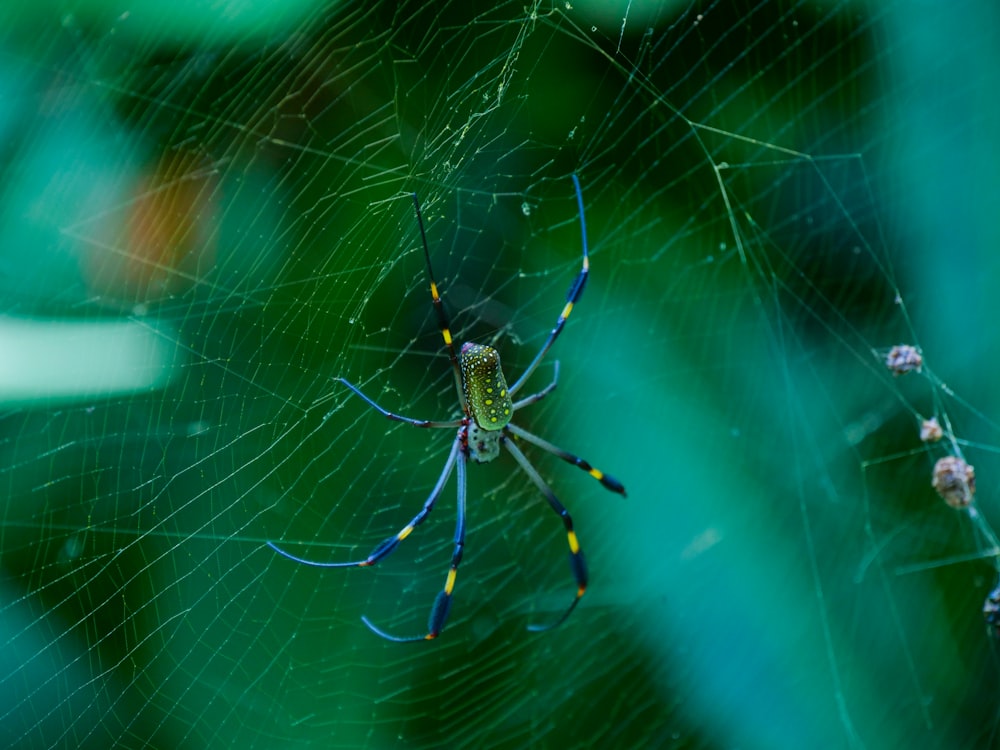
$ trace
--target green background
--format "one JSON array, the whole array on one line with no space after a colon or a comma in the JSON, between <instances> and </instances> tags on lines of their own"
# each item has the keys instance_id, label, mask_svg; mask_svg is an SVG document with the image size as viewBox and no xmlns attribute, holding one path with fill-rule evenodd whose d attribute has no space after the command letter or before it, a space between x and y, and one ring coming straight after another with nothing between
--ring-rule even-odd
<instances>
[{"instance_id":1,"label":"green background","mask_svg":"<svg viewBox=\"0 0 1000 750\"><path fill-rule=\"evenodd\" d=\"M998 227L1000 11L990 2L790 3L114 3L8 3L0 13L0 120L4 174L0 213L0 494L0 737L22 747L501 747L980 748L997 744L997 658L980 610L997 577L993 532L998 445L994 376ZM451 433L388 424L332 379L345 376L387 408L418 418L452 419L457 402L429 298L410 192L420 194L435 270L456 339L494 343L512 380L528 364L554 323L580 259L573 172L584 186L592 278L552 356L561 362L560 388L517 421L623 480L625 500L541 451L525 451L571 510L592 571L589 593L565 626L543 635L524 626L559 614L574 594L560 524L510 457L469 469L469 535L448 627L435 643L387 644L362 627L362 614L394 633L419 634L447 569L454 512L454 478L431 518L376 569L316 570L275 556L265 540L315 560L358 559L417 512L444 464ZM958 453L977 468L977 510L948 509L929 487L934 461ZM924 370L894 378L881 359L902 342L922 350ZM916 428L932 415L946 427L942 443L922 446ZM544 364L530 384L541 389L552 371Z\"/></svg>"}]
</instances>

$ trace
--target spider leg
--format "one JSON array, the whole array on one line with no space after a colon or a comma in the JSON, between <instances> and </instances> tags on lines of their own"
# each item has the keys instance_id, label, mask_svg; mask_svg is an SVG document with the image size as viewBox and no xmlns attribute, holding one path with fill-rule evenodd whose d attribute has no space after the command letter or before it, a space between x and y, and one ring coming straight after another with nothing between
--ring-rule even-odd
<instances>
[{"instance_id":1,"label":"spider leg","mask_svg":"<svg viewBox=\"0 0 1000 750\"><path fill-rule=\"evenodd\" d=\"M505 435L499 439L509 450L524 471L544 496L553 510L563 521L567 534L570 551L569 564L578 587L575 598L564 613L555 622L545 625L529 625L528 630L535 632L545 631L561 625L573 611L586 591L588 576L585 560L574 530L572 518L567 510L517 446Z\"/></svg>"},{"instance_id":2,"label":"spider leg","mask_svg":"<svg viewBox=\"0 0 1000 750\"><path fill-rule=\"evenodd\" d=\"M395 421L406 423L417 427L426 428L449 428L460 427L463 420L441 421L419 420L399 415L388 411L381 407L350 382L343 378L334 378L345 385L361 398L370 406L389 419Z\"/></svg>"},{"instance_id":3,"label":"spider leg","mask_svg":"<svg viewBox=\"0 0 1000 750\"><path fill-rule=\"evenodd\" d=\"M571 464L580 468L596 479L606 488L621 495L626 496L625 488L617 479L595 468L587 461L566 451L543 439L509 422L505 430L528 442L533 444Z\"/></svg>"},{"instance_id":4,"label":"spider leg","mask_svg":"<svg viewBox=\"0 0 1000 750\"><path fill-rule=\"evenodd\" d=\"M436 597L428 620L428 632L424 635L405 637L394 636L378 628L366 617L361 617L364 624L377 635L394 642L413 642L436 639L443 629L450 610L452 593L454 588L458 567L462 559L465 542L466 512L466 456L464 451L459 451L457 459L457 519L454 537L454 545L451 563L443 590ZM459 444L462 436L455 443Z\"/></svg>"},{"instance_id":5,"label":"spider leg","mask_svg":"<svg viewBox=\"0 0 1000 750\"><path fill-rule=\"evenodd\" d=\"M530 395L518 401L513 403L512 412L537 402L543 399L557 387L559 372L559 360L554 361L554 369L553 378L549 385L539 392Z\"/></svg>"},{"instance_id":6,"label":"spider leg","mask_svg":"<svg viewBox=\"0 0 1000 750\"><path fill-rule=\"evenodd\" d=\"M554 327L540 350L524 372L509 389L511 396L518 391L538 366L561 332L575 305L582 295L589 274L589 263L588 246L582 194L578 177L573 173L572 178L575 188L579 211L579 216L582 234L582 263L581 268L568 290L566 304L560 314Z\"/></svg>"},{"instance_id":7,"label":"spider leg","mask_svg":"<svg viewBox=\"0 0 1000 750\"><path fill-rule=\"evenodd\" d=\"M454 346L448 318L440 298L431 263L426 234L417 194L413 192L412 196L421 236L433 305L438 320L439 328L448 352L454 375L456 387L464 414L469 415L462 386L461 372Z\"/></svg>"},{"instance_id":8,"label":"spider leg","mask_svg":"<svg viewBox=\"0 0 1000 750\"><path fill-rule=\"evenodd\" d=\"M283 550L270 540L265 543L276 552L295 562L309 566L325 568L364 567L372 566L395 550L399 543L409 536L412 531L427 518L440 495L451 473L461 449L462 441L460 434L455 440L441 475L419 513L404 527L396 534L381 543L363 560L346 562L318 562L295 556ZM464 467L460 473L464 473Z\"/></svg>"}]
</instances>

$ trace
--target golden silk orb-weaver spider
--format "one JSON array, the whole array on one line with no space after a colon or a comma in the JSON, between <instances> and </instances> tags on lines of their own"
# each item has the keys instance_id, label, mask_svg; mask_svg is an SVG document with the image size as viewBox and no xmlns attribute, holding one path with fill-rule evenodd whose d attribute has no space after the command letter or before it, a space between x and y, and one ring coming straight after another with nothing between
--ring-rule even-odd
<instances>
[{"instance_id":1,"label":"golden silk orb-weaver spider","mask_svg":"<svg viewBox=\"0 0 1000 750\"><path fill-rule=\"evenodd\" d=\"M449 421L420 420L388 412L342 377L336 379L386 418L421 428L457 428L457 433L439 478L421 509L405 527L381 543L364 560L345 562L319 562L296 557L268 540L268 545L279 554L297 563L324 568L369 567L384 559L428 517L453 470L457 473L457 519L451 563L443 589L433 602L426 635L398 637L381 630L366 617L362 617L364 624L379 636L394 642L409 642L435 639L442 632L449 613L458 569L462 559L466 532L466 464L468 459L483 464L499 456L501 446L505 447L564 523L570 552L568 561L578 590L570 605L556 621L546 625L528 625L531 631L545 631L562 624L576 607L587 588L588 576L585 560L569 513L517 445L517 441L523 440L582 469L608 489L625 496L625 489L619 481L593 467L586 461L513 424L510 419L517 411L546 397L557 387L559 362L554 362L552 382L543 389L516 401L512 398L526 383L562 331L575 305L582 295L589 272L588 246L582 194L578 177L574 174L572 178L578 205L582 240L582 265L568 291L565 305L543 345L521 376L509 388L502 371L498 352L490 346L465 342L457 355L432 268L424 225L417 196L412 195L421 236L432 300L445 346L451 362L463 417Z\"/></svg>"}]
</instances>

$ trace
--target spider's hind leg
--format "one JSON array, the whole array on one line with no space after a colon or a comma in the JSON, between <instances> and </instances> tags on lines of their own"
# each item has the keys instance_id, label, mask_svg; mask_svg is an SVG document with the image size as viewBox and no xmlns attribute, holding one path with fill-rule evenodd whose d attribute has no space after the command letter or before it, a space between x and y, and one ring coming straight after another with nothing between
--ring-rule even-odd
<instances>
[{"instance_id":1,"label":"spider's hind leg","mask_svg":"<svg viewBox=\"0 0 1000 750\"><path fill-rule=\"evenodd\" d=\"M505 436L502 441L528 476L545 497L553 511L562 519L566 530L570 553L569 561L571 570L577 586L576 596L566 610L555 622L545 625L529 625L528 629L535 632L545 631L561 625L574 610L585 592L588 584L588 572L584 556L575 532L572 518L567 510L557 498L551 489L512 440Z\"/></svg>"}]
</instances>

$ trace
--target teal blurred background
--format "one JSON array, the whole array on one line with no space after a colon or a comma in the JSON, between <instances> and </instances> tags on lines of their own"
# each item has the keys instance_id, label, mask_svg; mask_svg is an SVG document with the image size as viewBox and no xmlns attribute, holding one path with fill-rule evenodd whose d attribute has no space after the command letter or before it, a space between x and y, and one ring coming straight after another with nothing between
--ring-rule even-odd
<instances>
[{"instance_id":1,"label":"teal blurred background","mask_svg":"<svg viewBox=\"0 0 1000 750\"><path fill-rule=\"evenodd\" d=\"M0 266L0 739L14 747L348 747L981 748L999 746L997 655L981 618L983 600L996 583L997 420L995 339L1000 153L1000 10L990 2L568 3L61 2L7 3L0 12L0 131L3 135ZM458 405L427 291L411 192L420 194L435 270L456 339L494 343L515 378L545 341L579 263L579 226L570 173L582 182L593 268L587 290L550 357L561 362L559 389L517 421L623 480L630 494L623 500L554 458L525 450L573 514L592 572L587 598L561 629L534 635L524 625L558 615L574 595L561 525L509 456L469 470L469 535L448 627L438 641L405 646L378 640L359 621L364 614L394 633L420 633L447 569L454 521L454 478L429 520L376 569L316 570L275 556L265 540L315 560L356 560L411 519L445 463L451 433L389 425L332 379L347 377L387 408L418 418L451 419ZM935 459L958 452L977 468L976 513L948 509L929 485ZM894 378L881 359L902 342L922 349L924 370ZM930 415L946 426L942 443L922 446L916 429ZM553 371L545 364L531 382L541 389Z\"/></svg>"}]
</instances>

